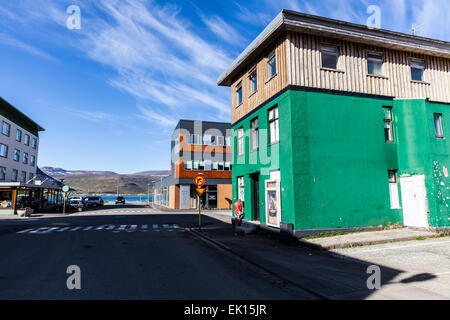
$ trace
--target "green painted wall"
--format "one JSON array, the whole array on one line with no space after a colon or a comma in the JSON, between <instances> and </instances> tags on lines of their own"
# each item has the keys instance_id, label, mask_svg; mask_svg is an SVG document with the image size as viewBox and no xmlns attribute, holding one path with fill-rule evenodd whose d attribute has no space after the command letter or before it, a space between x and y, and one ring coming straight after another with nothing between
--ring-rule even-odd
<instances>
[{"instance_id":1,"label":"green painted wall","mask_svg":"<svg viewBox=\"0 0 450 320\"><path fill-rule=\"evenodd\" d=\"M402 209L390 209L388 169L398 169L398 175L422 173L426 174L427 191L436 195L430 203L430 224L437 226L448 226L448 206L450 202L450 183L442 185L443 166L450 167L449 156L450 147L445 139L434 139L433 112L444 113L444 135L450 137L450 126L445 125L445 110L448 106L417 100L388 100L293 90L289 90L233 126L234 142L236 146L236 129L243 127L245 135L245 151L243 156L237 157L235 147L233 153L233 202L237 199L237 178L243 175L245 183L245 218L252 221L252 187L251 174L260 172L260 221L265 222L264 180L269 179L270 171L279 169L281 173L281 185L282 221L294 223L295 230L357 227L384 225L388 223L403 223ZM280 143L268 145L268 109L276 105L279 109ZM385 142L383 106L392 107L394 131L394 142ZM260 133L259 149L255 151L250 150L250 121L258 116ZM399 197L401 206L401 192L399 183Z\"/></svg>"},{"instance_id":2,"label":"green painted wall","mask_svg":"<svg viewBox=\"0 0 450 320\"><path fill-rule=\"evenodd\" d=\"M428 219L430 226L437 227L450 226L449 222L450 188L450 178L444 177L444 166L449 169L450 165L450 144L448 140L450 136L450 120L449 105L428 102L423 100L394 100L394 107L397 111L398 116L401 120L398 124L398 132L399 136L398 143L399 175L409 175L424 174L429 206L429 214ZM441 113L443 126L444 139L436 138L434 124L434 113Z\"/></svg>"}]
</instances>

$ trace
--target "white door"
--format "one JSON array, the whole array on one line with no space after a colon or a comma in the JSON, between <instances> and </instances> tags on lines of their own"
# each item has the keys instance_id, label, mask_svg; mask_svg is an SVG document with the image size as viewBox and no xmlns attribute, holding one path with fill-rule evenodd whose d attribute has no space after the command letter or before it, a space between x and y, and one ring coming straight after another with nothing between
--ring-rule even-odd
<instances>
[{"instance_id":1,"label":"white door","mask_svg":"<svg viewBox=\"0 0 450 320\"><path fill-rule=\"evenodd\" d=\"M428 221L427 217L428 205L426 196L425 179L425 175L417 175L419 176L406 177L400 178L401 192L403 212L404 222L404 226L419 227L428 227Z\"/></svg>"},{"instance_id":2,"label":"white door","mask_svg":"<svg viewBox=\"0 0 450 320\"><path fill-rule=\"evenodd\" d=\"M189 209L190 207L190 186L188 185L180 185L180 209Z\"/></svg>"}]
</instances>

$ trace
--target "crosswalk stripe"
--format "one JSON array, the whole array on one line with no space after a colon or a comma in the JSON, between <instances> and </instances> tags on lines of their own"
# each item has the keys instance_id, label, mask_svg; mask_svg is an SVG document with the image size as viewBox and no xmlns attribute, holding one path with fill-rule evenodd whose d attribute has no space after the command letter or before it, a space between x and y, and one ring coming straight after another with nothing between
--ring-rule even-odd
<instances>
[{"instance_id":1,"label":"crosswalk stripe","mask_svg":"<svg viewBox=\"0 0 450 320\"><path fill-rule=\"evenodd\" d=\"M16 232L17 234L26 233L31 231L35 229L36 228L31 228L27 229Z\"/></svg>"},{"instance_id":2,"label":"crosswalk stripe","mask_svg":"<svg viewBox=\"0 0 450 320\"><path fill-rule=\"evenodd\" d=\"M60 228L58 227L52 227L47 230L42 232L45 233L49 233L55 230L58 230Z\"/></svg>"},{"instance_id":3,"label":"crosswalk stripe","mask_svg":"<svg viewBox=\"0 0 450 320\"><path fill-rule=\"evenodd\" d=\"M129 229L128 228L127 232L134 232L136 230L137 226L138 225L131 225Z\"/></svg>"},{"instance_id":4,"label":"crosswalk stripe","mask_svg":"<svg viewBox=\"0 0 450 320\"><path fill-rule=\"evenodd\" d=\"M139 228L141 232L147 232L149 228L149 224L136 225L119 225L102 225L97 227L93 226L76 226L54 227L48 226L44 227L34 228L30 228L22 230L16 232L17 234L30 233L40 233L45 234L54 232L59 232L70 231L72 232L82 230L80 231L99 230L106 230L116 232L126 231L127 232L135 232ZM153 231L157 232L164 231L173 232L174 230L181 231L185 231L177 224L169 224L165 223L160 226L159 224L151 224Z\"/></svg>"},{"instance_id":5,"label":"crosswalk stripe","mask_svg":"<svg viewBox=\"0 0 450 320\"><path fill-rule=\"evenodd\" d=\"M44 230L50 228L48 227L43 227L39 228L35 230L28 232L31 233L36 233L44 231Z\"/></svg>"}]
</instances>

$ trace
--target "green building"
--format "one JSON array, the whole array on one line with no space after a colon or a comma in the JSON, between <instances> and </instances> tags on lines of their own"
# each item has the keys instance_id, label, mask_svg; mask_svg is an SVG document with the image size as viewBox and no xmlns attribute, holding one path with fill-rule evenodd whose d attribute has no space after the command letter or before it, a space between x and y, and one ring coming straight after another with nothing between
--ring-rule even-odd
<instances>
[{"instance_id":1,"label":"green building","mask_svg":"<svg viewBox=\"0 0 450 320\"><path fill-rule=\"evenodd\" d=\"M376 226L396 223L412 227L450 227L450 179L447 171L450 166L450 78L450 43L283 10L218 79L218 85L231 87L233 143L233 203L239 198L244 202L245 220L258 222L271 228L279 228L284 223L291 223L297 235L319 230Z\"/></svg>"}]
</instances>

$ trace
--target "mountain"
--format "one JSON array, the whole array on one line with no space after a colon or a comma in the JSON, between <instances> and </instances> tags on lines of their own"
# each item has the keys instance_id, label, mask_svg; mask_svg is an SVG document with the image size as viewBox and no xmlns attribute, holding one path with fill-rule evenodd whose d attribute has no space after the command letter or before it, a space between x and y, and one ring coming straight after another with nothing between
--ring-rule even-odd
<instances>
[{"instance_id":1,"label":"mountain","mask_svg":"<svg viewBox=\"0 0 450 320\"><path fill-rule=\"evenodd\" d=\"M49 166L45 167L41 167L40 169L48 175L49 175L54 178L58 178L65 177L69 175L117 175L117 173L109 171L98 171L76 170L66 170L61 168L47 167Z\"/></svg>"},{"instance_id":2,"label":"mountain","mask_svg":"<svg viewBox=\"0 0 450 320\"><path fill-rule=\"evenodd\" d=\"M72 188L77 190L78 193L85 194L116 194L119 185L119 194L147 194L148 191L152 192L152 181L160 181L161 177L169 175L170 171L160 170L148 171L131 174L120 174L109 171L96 171L74 170L66 170L61 168L43 167L40 169L50 176L59 180L64 179L64 183Z\"/></svg>"}]
</instances>

